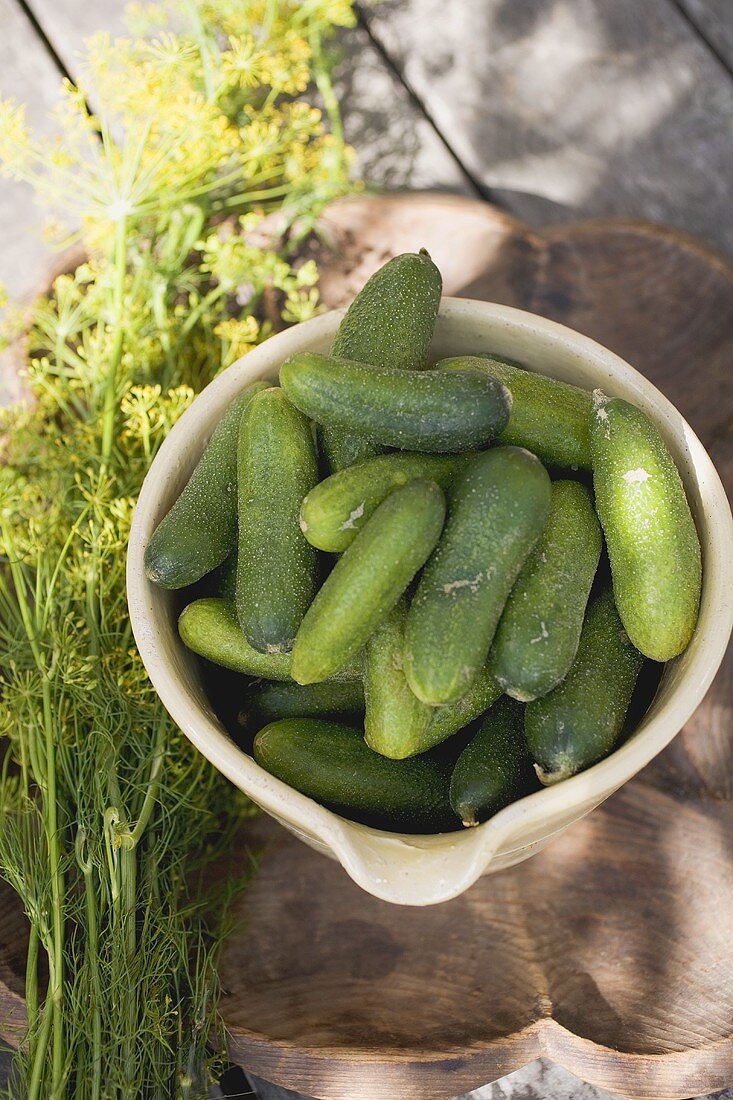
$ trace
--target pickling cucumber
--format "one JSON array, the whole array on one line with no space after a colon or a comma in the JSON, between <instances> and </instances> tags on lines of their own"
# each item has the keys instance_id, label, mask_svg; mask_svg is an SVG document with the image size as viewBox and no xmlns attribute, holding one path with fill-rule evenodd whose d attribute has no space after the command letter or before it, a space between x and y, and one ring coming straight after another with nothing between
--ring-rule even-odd
<instances>
[{"instance_id":1,"label":"pickling cucumber","mask_svg":"<svg viewBox=\"0 0 733 1100\"><path fill-rule=\"evenodd\" d=\"M366 745L360 731L344 725L309 719L293 719L271 723L257 734L254 741L254 758L260 766L292 787L346 817L387 830L419 833L444 831L459 824L450 807L448 795L449 773L441 762L425 756L404 760L391 760L374 752Z\"/></svg>"},{"instance_id":2,"label":"pickling cucumber","mask_svg":"<svg viewBox=\"0 0 733 1100\"><path fill-rule=\"evenodd\" d=\"M324 683L302 685L292 682L263 684L253 690L248 696L244 710L247 715L257 719L260 724L287 718L334 718L340 715L362 715L364 711L364 692L362 682L355 680L342 682L329 681Z\"/></svg>"},{"instance_id":3,"label":"pickling cucumber","mask_svg":"<svg viewBox=\"0 0 733 1100\"><path fill-rule=\"evenodd\" d=\"M236 590L237 558L236 549L224 562L215 573L216 585L212 593L223 599L234 602Z\"/></svg>"},{"instance_id":4,"label":"pickling cucumber","mask_svg":"<svg viewBox=\"0 0 733 1100\"><path fill-rule=\"evenodd\" d=\"M478 731L458 758L451 777L450 798L452 807L465 826L475 826L519 798L530 792L537 784L523 730L523 706L512 698L504 697L491 708Z\"/></svg>"},{"instance_id":5,"label":"pickling cucumber","mask_svg":"<svg viewBox=\"0 0 733 1100\"><path fill-rule=\"evenodd\" d=\"M484 666L479 672L464 695L454 703L431 707L432 717L431 722L421 738L415 752L424 752L438 745L462 730L485 712L502 695L502 689Z\"/></svg>"},{"instance_id":6,"label":"pickling cucumber","mask_svg":"<svg viewBox=\"0 0 733 1100\"><path fill-rule=\"evenodd\" d=\"M360 432L381 445L433 453L466 451L485 445L500 433L508 422L511 400L508 389L484 370L415 372L404 370L375 368L358 362L305 352L292 357L281 366L280 383L291 401L306 415L321 424L345 428L357 425Z\"/></svg>"},{"instance_id":7,"label":"pickling cucumber","mask_svg":"<svg viewBox=\"0 0 733 1100\"><path fill-rule=\"evenodd\" d=\"M300 623L315 594L317 586L317 553L304 537L299 524L300 502L318 481L317 461L311 425L304 415L290 404L282 390L269 388L255 395L242 415L238 447L239 493L236 604L240 625L249 643L260 652L276 653L290 650Z\"/></svg>"},{"instance_id":8,"label":"pickling cucumber","mask_svg":"<svg viewBox=\"0 0 733 1100\"><path fill-rule=\"evenodd\" d=\"M454 702L465 693L486 660L495 630L512 586L546 522L550 504L551 482L540 461L523 448L501 447L476 456L457 477L452 488L450 514L437 549L425 569L408 613L405 635L405 671L412 690L421 700L432 705Z\"/></svg>"},{"instance_id":9,"label":"pickling cucumber","mask_svg":"<svg viewBox=\"0 0 733 1100\"><path fill-rule=\"evenodd\" d=\"M293 678L301 684L325 680L358 652L396 603L417 571L425 562L439 538L445 516L445 497L434 482L416 479L392 493L382 502L337 563L319 591L303 620L294 643L292 670Z\"/></svg>"},{"instance_id":10,"label":"pickling cucumber","mask_svg":"<svg viewBox=\"0 0 733 1100\"><path fill-rule=\"evenodd\" d=\"M592 765L610 752L621 732L637 678L645 658L631 643L616 610L612 590L608 588L590 601L575 660L562 683L547 695L528 704L525 709L525 732L528 746L541 782L547 785L563 780Z\"/></svg>"},{"instance_id":11,"label":"pickling cucumber","mask_svg":"<svg viewBox=\"0 0 733 1100\"><path fill-rule=\"evenodd\" d=\"M507 386L513 399L508 423L499 436L499 442L526 447L548 465L560 468L590 470L592 465L590 439L593 399L588 391L522 368L498 357L484 356L459 356L445 359L436 364L436 369L464 370L469 369L484 370Z\"/></svg>"},{"instance_id":12,"label":"pickling cucumber","mask_svg":"<svg viewBox=\"0 0 733 1100\"><path fill-rule=\"evenodd\" d=\"M377 366L411 370L427 367L429 349L441 296L442 280L440 273L425 249L417 253L407 253L393 257L371 277L351 304L339 326L332 349L333 355ZM357 434L351 425L338 427L334 425L322 428L321 439L331 470L342 469L375 453L379 448L362 434Z\"/></svg>"},{"instance_id":13,"label":"pickling cucumber","mask_svg":"<svg viewBox=\"0 0 733 1100\"><path fill-rule=\"evenodd\" d=\"M339 553L346 549L383 499L392 491L416 477L434 480L444 491L448 488L456 472L470 460L470 456L445 456L411 453L395 453L375 457L339 471L318 484L303 500L300 513L301 529L311 544L324 551Z\"/></svg>"},{"instance_id":14,"label":"pickling cucumber","mask_svg":"<svg viewBox=\"0 0 733 1100\"><path fill-rule=\"evenodd\" d=\"M216 664L253 677L263 677L273 680L291 680L290 655L285 653L262 653L252 647L244 636L238 621L234 604L221 598L207 597L193 602L184 609L179 618L178 628L181 639L189 649Z\"/></svg>"},{"instance_id":15,"label":"pickling cucumber","mask_svg":"<svg viewBox=\"0 0 733 1100\"><path fill-rule=\"evenodd\" d=\"M432 719L433 708L420 701L412 692L406 680L403 669L404 624L406 613L406 602L402 599L370 637L365 646L364 690L365 700L365 739L370 748L384 756L394 759L403 759L424 750L423 741Z\"/></svg>"},{"instance_id":16,"label":"pickling cucumber","mask_svg":"<svg viewBox=\"0 0 733 1100\"><path fill-rule=\"evenodd\" d=\"M287 653L262 653L254 649L247 641L239 625L234 604L221 598L209 597L193 601L181 613L178 624L179 634L186 647L213 663L246 675L276 681L291 681L291 655ZM332 678L345 681L361 681L361 657L344 664Z\"/></svg>"},{"instance_id":17,"label":"pickling cucumber","mask_svg":"<svg viewBox=\"0 0 733 1100\"><path fill-rule=\"evenodd\" d=\"M617 609L632 643L646 656L662 663L680 654L690 642L697 620L701 589L701 551L696 529L678 470L655 424L639 409L622 399L598 400L593 423L592 438L596 505L607 543Z\"/></svg>"},{"instance_id":18,"label":"pickling cucumber","mask_svg":"<svg viewBox=\"0 0 733 1100\"><path fill-rule=\"evenodd\" d=\"M601 553L602 536L589 491L577 481L562 480L553 483L548 521L511 591L498 626L489 659L489 668L508 695L525 702L543 696L561 681L570 667L577 651L587 603Z\"/></svg>"},{"instance_id":19,"label":"pickling cucumber","mask_svg":"<svg viewBox=\"0 0 733 1100\"><path fill-rule=\"evenodd\" d=\"M167 514L158 525L146 548L144 560L146 575L160 587L175 589L189 586L219 566L235 547L237 534L237 441L242 413L256 393L267 388L265 382L254 382L241 392L224 413L186 485Z\"/></svg>"}]
</instances>

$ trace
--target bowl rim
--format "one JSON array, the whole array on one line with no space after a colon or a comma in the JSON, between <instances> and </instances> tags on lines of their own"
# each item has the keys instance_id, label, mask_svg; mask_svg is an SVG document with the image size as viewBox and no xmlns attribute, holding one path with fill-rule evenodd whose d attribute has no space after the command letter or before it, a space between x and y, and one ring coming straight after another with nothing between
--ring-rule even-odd
<instances>
[{"instance_id":1,"label":"bowl rim","mask_svg":"<svg viewBox=\"0 0 733 1100\"><path fill-rule=\"evenodd\" d=\"M228 778L267 811L311 843L314 838L333 852L356 883L382 899L405 904L431 904L459 895L480 876L503 840L575 805L579 818L625 783L669 744L702 701L722 660L733 625L733 520L724 487L702 443L675 407L651 382L605 346L555 321L512 307L471 299L443 297L438 318L453 320L479 316L520 333L526 331L561 344L634 393L643 407L654 406L653 417L664 432L665 423L682 432L708 524L707 537L700 536L705 560L703 581L715 594L689 668L658 713L605 759L557 785L541 789L509 805L480 826L454 833L423 835L389 833L345 819L267 773L230 738L213 714L187 698L180 676L160 643L150 597L152 586L144 574L143 558L152 516L171 476L180 468L190 432L201 420L217 421L224 408L247 382L271 372L274 363L333 333L344 310L334 310L273 336L219 374L196 398L171 430L155 457L142 486L131 525L127 562L128 605L134 637L152 684L172 718L195 746ZM386 872L391 854L404 856L406 849L445 854L458 872L418 889L408 888L406 876L395 879Z\"/></svg>"}]
</instances>

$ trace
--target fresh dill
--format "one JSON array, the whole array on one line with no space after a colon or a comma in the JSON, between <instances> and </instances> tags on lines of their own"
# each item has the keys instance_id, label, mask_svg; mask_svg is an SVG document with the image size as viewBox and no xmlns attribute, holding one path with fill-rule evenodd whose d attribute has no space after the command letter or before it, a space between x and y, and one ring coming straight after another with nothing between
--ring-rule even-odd
<instances>
[{"instance_id":1,"label":"fresh dill","mask_svg":"<svg viewBox=\"0 0 733 1100\"><path fill-rule=\"evenodd\" d=\"M0 413L0 728L7 745L0 776L0 869L22 902L30 927L26 980L28 1030L15 1061L15 1089L30 1100L196 1097L205 1095L223 1039L217 1015L217 956L230 882L214 898L203 884L204 869L225 850L242 806L235 793L173 725L155 695L133 644L125 596L125 557L131 517L139 486L160 443L200 387L279 324L302 320L319 310L316 267L293 262L296 242L312 229L324 204L348 189L349 163L323 45L336 27L353 24L350 0L167 0L131 10L133 37L113 42L103 34L90 41L81 86L66 86L58 113L63 137L54 143L32 137L16 104L0 104L0 159L7 174L32 183L61 243L79 240L86 258L21 317L5 308L4 339L24 341L28 400ZM331 122L304 97L315 85Z\"/></svg>"}]
</instances>

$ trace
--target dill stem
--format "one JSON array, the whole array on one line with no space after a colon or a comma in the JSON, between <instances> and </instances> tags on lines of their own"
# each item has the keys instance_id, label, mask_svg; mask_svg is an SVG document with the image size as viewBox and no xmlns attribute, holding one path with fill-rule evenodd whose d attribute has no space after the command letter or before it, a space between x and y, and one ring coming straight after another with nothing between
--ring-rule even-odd
<instances>
[{"instance_id":1,"label":"dill stem","mask_svg":"<svg viewBox=\"0 0 733 1100\"><path fill-rule=\"evenodd\" d=\"M226 289L222 284L218 284L201 299L195 309L190 312L181 328L181 336L179 339L179 346L182 338L188 335L205 311L221 297L226 293Z\"/></svg>"},{"instance_id":2,"label":"dill stem","mask_svg":"<svg viewBox=\"0 0 733 1100\"><path fill-rule=\"evenodd\" d=\"M50 965L48 997L52 1005L53 1045L52 1052L52 1095L55 1100L60 1100L63 1071L64 1051L63 989L64 973L64 913L63 909L64 877L61 866L59 837L54 728L50 685L48 677L44 674L43 685L43 704L46 750L46 795L44 803L52 896L52 950L49 960Z\"/></svg>"},{"instance_id":3,"label":"dill stem","mask_svg":"<svg viewBox=\"0 0 733 1100\"><path fill-rule=\"evenodd\" d=\"M102 1084L102 1037L101 1006L102 996L98 965L99 930L97 912L97 904L92 867L88 866L84 868L85 901L87 920L87 936L86 951L92 986L92 1063L91 1100L100 1100Z\"/></svg>"},{"instance_id":4,"label":"dill stem","mask_svg":"<svg viewBox=\"0 0 733 1100\"><path fill-rule=\"evenodd\" d=\"M43 1009L41 1027L38 1034L38 1038L34 1053L27 1100L45 1100L41 1093L42 1079L46 1054L51 1030L52 1006L50 1000L46 999Z\"/></svg>"},{"instance_id":5,"label":"dill stem","mask_svg":"<svg viewBox=\"0 0 733 1100\"><path fill-rule=\"evenodd\" d=\"M122 357L124 336L123 317L127 263L127 219L123 215L117 219L115 231L113 309L114 338L104 392L101 447L101 467L106 468L111 454L114 437L115 421L117 410L117 379Z\"/></svg>"},{"instance_id":6,"label":"dill stem","mask_svg":"<svg viewBox=\"0 0 733 1100\"><path fill-rule=\"evenodd\" d=\"M339 164L339 170L343 170L345 140L343 122L339 104L327 66L324 61L322 46L322 37L320 31L314 28L310 33L309 38L314 60L314 72L316 85L321 96L329 119L332 134L336 140Z\"/></svg>"},{"instance_id":7,"label":"dill stem","mask_svg":"<svg viewBox=\"0 0 733 1100\"><path fill-rule=\"evenodd\" d=\"M36 924L32 921L30 925L30 930L26 962L25 985L25 992L27 1012L27 1032L32 1035L36 1024L38 1012L38 974L39 938Z\"/></svg>"},{"instance_id":8,"label":"dill stem","mask_svg":"<svg viewBox=\"0 0 733 1100\"><path fill-rule=\"evenodd\" d=\"M137 865L136 848L132 847L122 847L120 859L120 869L123 931L126 956L126 973L134 974L137 945L136 921L137 883ZM123 1073L136 1074L135 1057L135 1044L138 1031L138 1002L139 982L126 991L126 1023L122 1048L122 1063ZM130 1088L124 1100L135 1100L137 1093L132 1082Z\"/></svg>"}]
</instances>

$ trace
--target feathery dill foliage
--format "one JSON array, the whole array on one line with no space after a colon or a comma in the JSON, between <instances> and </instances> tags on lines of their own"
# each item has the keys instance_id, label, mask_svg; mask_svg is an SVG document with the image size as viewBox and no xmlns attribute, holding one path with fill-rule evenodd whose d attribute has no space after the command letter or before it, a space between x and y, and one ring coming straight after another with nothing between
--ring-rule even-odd
<instances>
[{"instance_id":1,"label":"feathery dill foliage","mask_svg":"<svg viewBox=\"0 0 733 1100\"><path fill-rule=\"evenodd\" d=\"M63 137L55 143L29 135L20 106L0 105L0 156L6 174L32 182L60 237L72 226L88 257L72 274L60 277L23 322L28 348L27 383L34 400L0 413L0 731L7 744L0 780L0 868L21 899L31 927L27 971L28 1035L16 1060L17 1090L31 1099L193 1097L205 1094L212 1048L222 1050L217 1014L216 952L222 929L208 920L225 906L199 889L197 872L223 852L240 807L232 790L173 726L155 696L133 644L125 599L125 554L134 500L155 451L194 395L216 372L266 336L271 324L305 319L319 309L315 268L290 265L298 240L310 231L324 202L347 190L348 159L322 44L336 26L354 22L348 0L171 0L131 11L133 38L112 42L104 35L90 41L81 88L66 87L58 112ZM303 97L316 84L330 124ZM5 311L5 340L17 335L18 320Z\"/></svg>"}]
</instances>

